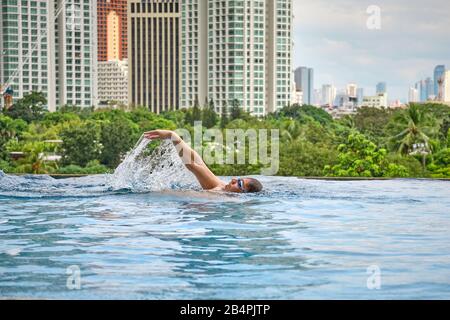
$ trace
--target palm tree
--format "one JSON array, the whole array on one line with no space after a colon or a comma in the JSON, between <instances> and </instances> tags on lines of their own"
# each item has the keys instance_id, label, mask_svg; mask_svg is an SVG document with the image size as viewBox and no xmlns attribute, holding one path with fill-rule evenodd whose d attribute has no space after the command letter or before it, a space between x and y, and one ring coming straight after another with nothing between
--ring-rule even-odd
<instances>
[{"instance_id":1,"label":"palm tree","mask_svg":"<svg viewBox=\"0 0 450 320\"><path fill-rule=\"evenodd\" d=\"M301 137L302 133L302 129L300 125L296 120L292 119L288 119L288 120L283 121L282 128L282 134L281 132L282 139L288 142L293 142L297 140Z\"/></svg>"},{"instance_id":2,"label":"palm tree","mask_svg":"<svg viewBox=\"0 0 450 320\"><path fill-rule=\"evenodd\" d=\"M410 104L409 108L399 113L394 117L391 129L394 134L389 138L395 150L404 155L418 154L418 148L425 159L426 154L431 153L430 145L429 142L431 138L435 136L437 127L436 120L427 113L418 104Z\"/></svg>"}]
</instances>

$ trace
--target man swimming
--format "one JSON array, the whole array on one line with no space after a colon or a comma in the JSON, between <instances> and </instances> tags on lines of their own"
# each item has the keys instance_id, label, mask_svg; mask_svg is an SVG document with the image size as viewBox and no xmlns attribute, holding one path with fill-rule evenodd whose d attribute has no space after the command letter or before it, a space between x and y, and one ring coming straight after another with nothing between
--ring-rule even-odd
<instances>
[{"instance_id":1,"label":"man swimming","mask_svg":"<svg viewBox=\"0 0 450 320\"><path fill-rule=\"evenodd\" d=\"M261 183L257 180L252 178L233 178L230 183L226 184L213 174L207 166L199 154L183 141L179 135L172 131L164 130L156 130L144 133L145 138L152 140L171 140L175 146L187 169L191 171L195 176L204 190L233 192L238 193L253 193L260 192L263 188Z\"/></svg>"}]
</instances>

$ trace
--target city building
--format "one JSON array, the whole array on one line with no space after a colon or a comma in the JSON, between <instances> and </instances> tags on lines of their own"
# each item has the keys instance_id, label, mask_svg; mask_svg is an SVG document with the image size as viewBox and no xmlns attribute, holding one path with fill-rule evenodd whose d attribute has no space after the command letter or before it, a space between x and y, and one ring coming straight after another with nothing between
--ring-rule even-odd
<instances>
[{"instance_id":1,"label":"city building","mask_svg":"<svg viewBox=\"0 0 450 320\"><path fill-rule=\"evenodd\" d=\"M127 0L97 0L97 21L98 43L98 61L122 60L127 58L127 42L128 37L127 30Z\"/></svg>"},{"instance_id":2,"label":"city building","mask_svg":"<svg viewBox=\"0 0 450 320\"><path fill-rule=\"evenodd\" d=\"M420 100L421 102L425 102L429 100L434 100L434 87L433 80L429 77L424 80L421 80L420 83Z\"/></svg>"},{"instance_id":3,"label":"city building","mask_svg":"<svg viewBox=\"0 0 450 320\"><path fill-rule=\"evenodd\" d=\"M294 71L294 75L295 85L296 91L302 91L303 95L304 103L311 105L313 104L314 96L314 70L311 68L303 67L299 67Z\"/></svg>"},{"instance_id":4,"label":"city building","mask_svg":"<svg viewBox=\"0 0 450 320\"><path fill-rule=\"evenodd\" d=\"M291 103L292 105L296 104L301 105L305 104L304 99L304 95L303 91L297 90L296 91L295 86L293 86L293 91L291 95Z\"/></svg>"},{"instance_id":5,"label":"city building","mask_svg":"<svg viewBox=\"0 0 450 320\"><path fill-rule=\"evenodd\" d=\"M386 82L379 82L376 86L376 92L377 96L379 94L387 93L387 86Z\"/></svg>"},{"instance_id":6,"label":"city building","mask_svg":"<svg viewBox=\"0 0 450 320\"><path fill-rule=\"evenodd\" d=\"M82 6L79 0L40 0L32 1L4 0L0 10L1 21L0 36L0 81L3 91L9 87L15 100L34 91L43 93L47 100L47 109L54 112L59 105L69 104L83 107L97 105L97 41L96 18L96 1L84 1Z\"/></svg>"},{"instance_id":7,"label":"city building","mask_svg":"<svg viewBox=\"0 0 450 320\"><path fill-rule=\"evenodd\" d=\"M322 90L321 105L327 106L329 107L333 107L336 96L336 87L333 87L335 86L328 84L326 84L322 86Z\"/></svg>"},{"instance_id":8,"label":"city building","mask_svg":"<svg viewBox=\"0 0 450 320\"><path fill-rule=\"evenodd\" d=\"M434 81L432 78L428 77L427 79L426 77L425 83L427 95L427 100L435 100L435 95Z\"/></svg>"},{"instance_id":9,"label":"city building","mask_svg":"<svg viewBox=\"0 0 450 320\"><path fill-rule=\"evenodd\" d=\"M100 105L107 105L111 103L116 103L124 105L128 105L128 63L126 59L122 60L115 60L98 62L98 97Z\"/></svg>"},{"instance_id":10,"label":"city building","mask_svg":"<svg viewBox=\"0 0 450 320\"><path fill-rule=\"evenodd\" d=\"M353 97L356 98L357 96L357 92L358 88L356 84L352 83L348 84L346 89L346 93L349 97Z\"/></svg>"},{"instance_id":11,"label":"city building","mask_svg":"<svg viewBox=\"0 0 450 320\"><path fill-rule=\"evenodd\" d=\"M98 101L97 72L97 7L96 0L84 0L81 4L81 0L57 0L56 5L57 19L55 37L56 41L55 50L56 56L55 60L56 70L56 105L73 105L81 107L87 107L96 106Z\"/></svg>"},{"instance_id":12,"label":"city building","mask_svg":"<svg viewBox=\"0 0 450 320\"><path fill-rule=\"evenodd\" d=\"M422 96L421 92L422 86L422 81L419 81L415 83L414 88L417 90L418 98L419 96L418 101L419 103L421 100L421 96Z\"/></svg>"},{"instance_id":13,"label":"city building","mask_svg":"<svg viewBox=\"0 0 450 320\"><path fill-rule=\"evenodd\" d=\"M129 0L128 5L128 74L129 102L133 105L140 105L148 107L151 111L158 113L178 108L180 100L181 43L180 34L181 23L180 1L176 0L161 1L157 0L142 1L138 0Z\"/></svg>"},{"instance_id":14,"label":"city building","mask_svg":"<svg viewBox=\"0 0 450 320\"><path fill-rule=\"evenodd\" d=\"M397 99L398 100L391 101L389 104L389 108L395 109L396 108L402 108L406 106L401 102L401 101Z\"/></svg>"},{"instance_id":15,"label":"city building","mask_svg":"<svg viewBox=\"0 0 450 320\"><path fill-rule=\"evenodd\" d=\"M212 0L183 0L182 7L181 47L182 51L181 68L181 98L180 103L182 108L190 108L197 100L201 103L207 99L214 101L217 113L237 100L241 107L255 115L263 115L288 105L291 101L293 76L292 71L292 0L250 0L234 1Z\"/></svg>"},{"instance_id":16,"label":"city building","mask_svg":"<svg viewBox=\"0 0 450 320\"><path fill-rule=\"evenodd\" d=\"M322 93L321 89L314 89L313 94L314 95L313 100L313 105L316 106L321 106L322 104L322 100L321 102L322 97Z\"/></svg>"},{"instance_id":17,"label":"city building","mask_svg":"<svg viewBox=\"0 0 450 320\"><path fill-rule=\"evenodd\" d=\"M419 102L420 101L419 90L418 90L414 87L410 87L409 89L408 102L411 103Z\"/></svg>"},{"instance_id":18,"label":"city building","mask_svg":"<svg viewBox=\"0 0 450 320\"><path fill-rule=\"evenodd\" d=\"M55 25L47 21L54 21L54 1L39 0L31 1L8 0L2 2L0 9L0 81L1 94L5 94L9 105L16 100L33 91L41 92L46 96L48 110L56 111L56 96L55 44ZM4 106L4 99L0 99L2 109Z\"/></svg>"},{"instance_id":19,"label":"city building","mask_svg":"<svg viewBox=\"0 0 450 320\"><path fill-rule=\"evenodd\" d=\"M385 93L381 93L374 96L366 96L364 97L362 105L366 107L381 108L386 108L388 107L388 103L387 94Z\"/></svg>"},{"instance_id":20,"label":"city building","mask_svg":"<svg viewBox=\"0 0 450 320\"><path fill-rule=\"evenodd\" d=\"M357 105L358 107L361 106L364 98L364 89L362 88L358 88L357 91Z\"/></svg>"},{"instance_id":21,"label":"city building","mask_svg":"<svg viewBox=\"0 0 450 320\"><path fill-rule=\"evenodd\" d=\"M450 70L446 70L443 77L444 78L443 85L443 101L448 104L450 104Z\"/></svg>"},{"instance_id":22,"label":"city building","mask_svg":"<svg viewBox=\"0 0 450 320\"><path fill-rule=\"evenodd\" d=\"M439 83L441 83L442 84L444 76L446 69L445 70L445 65L439 65L435 67L434 72L434 94L438 101L442 99L442 86L440 87Z\"/></svg>"}]
</instances>

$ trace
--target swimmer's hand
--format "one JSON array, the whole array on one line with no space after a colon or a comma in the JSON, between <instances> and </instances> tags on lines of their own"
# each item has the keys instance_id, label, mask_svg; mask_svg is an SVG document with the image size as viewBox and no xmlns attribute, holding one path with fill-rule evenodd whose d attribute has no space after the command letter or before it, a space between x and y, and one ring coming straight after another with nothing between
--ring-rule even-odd
<instances>
[{"instance_id":1,"label":"swimmer's hand","mask_svg":"<svg viewBox=\"0 0 450 320\"><path fill-rule=\"evenodd\" d=\"M144 137L151 140L171 140L175 143L180 141L182 139L175 132L168 130L153 130L155 131L144 132Z\"/></svg>"}]
</instances>

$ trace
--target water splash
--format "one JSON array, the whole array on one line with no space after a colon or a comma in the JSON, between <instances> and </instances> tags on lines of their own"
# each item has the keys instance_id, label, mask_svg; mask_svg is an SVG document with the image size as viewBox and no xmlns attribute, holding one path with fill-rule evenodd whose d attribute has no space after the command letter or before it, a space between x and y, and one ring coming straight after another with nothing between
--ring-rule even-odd
<instances>
[{"instance_id":1,"label":"water splash","mask_svg":"<svg viewBox=\"0 0 450 320\"><path fill-rule=\"evenodd\" d=\"M150 154L148 148L151 141L142 137L112 175L101 175L64 179L54 179L47 175L25 175L21 176L9 175L0 170L0 196L44 198L51 197L87 197L126 192L154 192L170 190L202 190L193 174L187 170L173 145L170 141L164 141Z\"/></svg>"},{"instance_id":2,"label":"water splash","mask_svg":"<svg viewBox=\"0 0 450 320\"><path fill-rule=\"evenodd\" d=\"M160 146L149 155L147 148L151 141L142 136L134 148L130 151L125 159L108 179L110 187L114 190L128 189L134 192L142 192L181 189L198 189L199 185L192 173L187 170L177 152L171 141L162 141Z\"/></svg>"}]
</instances>

